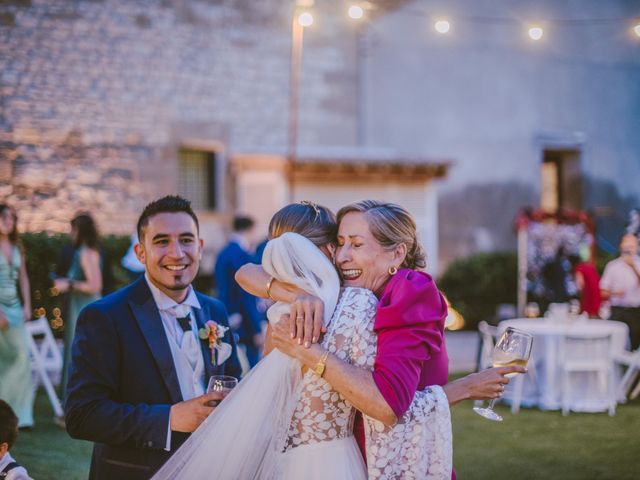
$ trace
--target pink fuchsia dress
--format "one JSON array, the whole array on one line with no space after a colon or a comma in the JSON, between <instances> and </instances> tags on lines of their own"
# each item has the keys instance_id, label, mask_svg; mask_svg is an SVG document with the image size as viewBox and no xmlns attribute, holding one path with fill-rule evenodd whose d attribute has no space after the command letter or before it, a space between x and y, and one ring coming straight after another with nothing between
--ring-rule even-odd
<instances>
[{"instance_id":1,"label":"pink fuchsia dress","mask_svg":"<svg viewBox=\"0 0 640 480\"><path fill-rule=\"evenodd\" d=\"M429 274L407 269L402 269L390 279L380 297L373 330L377 333L377 352L374 365L373 378L379 390L398 418L402 418L410 407L417 392L433 385L445 385L448 380L448 358L444 336L444 325L447 314L446 302ZM360 416L356 421L355 433L362 451L366 459L364 427Z\"/></svg>"}]
</instances>

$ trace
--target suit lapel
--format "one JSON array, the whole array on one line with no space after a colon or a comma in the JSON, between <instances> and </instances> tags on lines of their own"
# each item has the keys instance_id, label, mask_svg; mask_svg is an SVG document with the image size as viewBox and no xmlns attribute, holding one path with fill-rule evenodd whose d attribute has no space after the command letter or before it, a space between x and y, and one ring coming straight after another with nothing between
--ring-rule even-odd
<instances>
[{"instance_id":1,"label":"suit lapel","mask_svg":"<svg viewBox=\"0 0 640 480\"><path fill-rule=\"evenodd\" d=\"M143 277L137 297L129 302L136 320L154 358L159 368L162 377L171 397L172 403L177 403L183 400L177 375L176 370L170 348L158 309L144 278Z\"/></svg>"},{"instance_id":2,"label":"suit lapel","mask_svg":"<svg viewBox=\"0 0 640 480\"><path fill-rule=\"evenodd\" d=\"M204 361L205 373L205 385L210 377L210 376L214 374L214 367L212 363L212 355L208 344L208 340L203 340L198 337ZM208 306L199 298L202 309L195 308L191 309L194 313L198 330L206 325L206 321L211 319L209 316Z\"/></svg>"}]
</instances>

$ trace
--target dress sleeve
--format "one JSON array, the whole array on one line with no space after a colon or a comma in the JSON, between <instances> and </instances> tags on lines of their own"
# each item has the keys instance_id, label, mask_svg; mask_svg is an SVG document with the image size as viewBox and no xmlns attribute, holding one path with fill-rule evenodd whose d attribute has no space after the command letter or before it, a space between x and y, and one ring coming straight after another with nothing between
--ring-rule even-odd
<instances>
[{"instance_id":1,"label":"dress sleeve","mask_svg":"<svg viewBox=\"0 0 640 480\"><path fill-rule=\"evenodd\" d=\"M452 477L452 436L451 419L447 397L441 386L432 386L420 391L416 392L412 402L405 414L392 426L386 426L379 421L365 415L363 416L366 441L366 457L369 480L396 479L413 479L436 480L448 479Z\"/></svg>"},{"instance_id":2,"label":"dress sleeve","mask_svg":"<svg viewBox=\"0 0 640 480\"><path fill-rule=\"evenodd\" d=\"M444 322L447 312L446 303L429 275L411 270L401 270L390 281L380 299L374 328L378 336L378 346L373 375L377 387L398 418L402 417L411 403L418 388L423 364L442 349L444 338Z\"/></svg>"}]
</instances>

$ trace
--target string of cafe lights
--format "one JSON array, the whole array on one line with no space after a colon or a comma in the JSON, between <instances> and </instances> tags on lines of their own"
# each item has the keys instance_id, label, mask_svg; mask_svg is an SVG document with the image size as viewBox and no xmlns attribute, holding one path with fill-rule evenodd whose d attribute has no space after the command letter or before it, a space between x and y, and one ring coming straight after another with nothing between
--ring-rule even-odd
<instances>
[{"instance_id":1,"label":"string of cafe lights","mask_svg":"<svg viewBox=\"0 0 640 480\"><path fill-rule=\"evenodd\" d=\"M518 23L523 25L530 40L536 42L544 38L546 26L553 25L584 25L625 24L629 25L631 34L640 39L640 18L633 19L617 18L571 19L555 19L538 22L525 23L515 19L486 17L458 17L461 22L466 22L492 24L513 24ZM312 10L313 0L299 0L296 5L297 22L303 27L310 27L314 21ZM365 20L367 12L374 7L370 2L348 3L345 11L349 18L355 21ZM450 18L436 17L427 14L432 20L432 27L437 34L444 35L451 34L454 23Z\"/></svg>"}]
</instances>

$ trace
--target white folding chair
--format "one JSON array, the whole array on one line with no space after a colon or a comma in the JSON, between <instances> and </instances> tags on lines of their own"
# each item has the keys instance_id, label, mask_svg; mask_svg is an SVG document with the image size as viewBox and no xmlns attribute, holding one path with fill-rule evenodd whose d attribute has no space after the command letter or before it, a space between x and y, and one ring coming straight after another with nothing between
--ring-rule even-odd
<instances>
[{"instance_id":1,"label":"white folding chair","mask_svg":"<svg viewBox=\"0 0 640 480\"><path fill-rule=\"evenodd\" d=\"M562 405L562 414L566 416L570 410L570 378L573 373L580 372L592 372L598 375L600 390L606 394L609 416L615 415L616 401L616 395L613 377L613 359L610 352L611 344L611 335L596 335L576 332L563 337L560 353Z\"/></svg>"},{"instance_id":2,"label":"white folding chair","mask_svg":"<svg viewBox=\"0 0 640 480\"><path fill-rule=\"evenodd\" d=\"M640 348L634 351L625 351L614 356L615 363L627 367L627 369L624 375L618 385L618 401L622 403L626 402L627 395L634 382L640 374ZM631 399L636 398L640 392L640 381L631 394Z\"/></svg>"},{"instance_id":3,"label":"white folding chair","mask_svg":"<svg viewBox=\"0 0 640 480\"><path fill-rule=\"evenodd\" d=\"M25 324L29 335L27 336L31 355L31 367L35 377L34 388L37 388L41 382L44 386L56 416L63 416L63 412L60 401L53 386L50 375L59 376L62 370L63 361L61 353L45 317L41 317ZM43 337L36 340L39 336Z\"/></svg>"}]
</instances>

